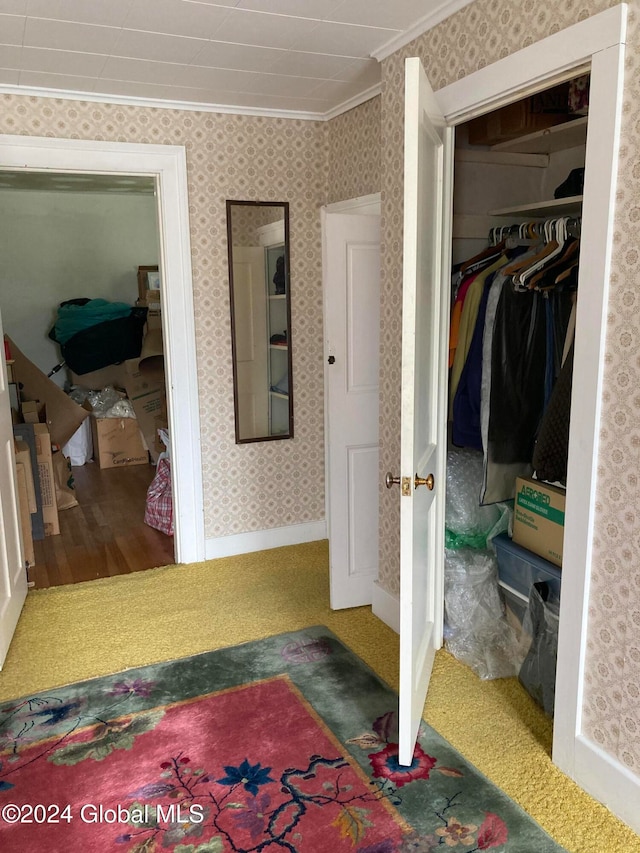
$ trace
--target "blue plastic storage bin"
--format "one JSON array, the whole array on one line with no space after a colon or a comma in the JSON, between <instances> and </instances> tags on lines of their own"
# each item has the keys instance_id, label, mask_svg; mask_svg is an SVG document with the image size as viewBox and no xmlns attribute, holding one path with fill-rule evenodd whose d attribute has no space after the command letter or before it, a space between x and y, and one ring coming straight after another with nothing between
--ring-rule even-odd
<instances>
[{"instance_id":1,"label":"blue plastic storage bin","mask_svg":"<svg viewBox=\"0 0 640 853\"><path fill-rule=\"evenodd\" d=\"M549 601L559 602L561 586L561 570L550 562L517 544L504 532L493 539L498 565L498 578L508 621L519 633L528 609L530 591L533 584L539 581L546 581L550 589Z\"/></svg>"},{"instance_id":2,"label":"blue plastic storage bin","mask_svg":"<svg viewBox=\"0 0 640 853\"><path fill-rule=\"evenodd\" d=\"M498 566L498 573L500 585L519 594L527 602L532 584L541 581L546 581L549 586L551 599L559 600L561 585L561 571L557 566L515 543L511 539L505 532L492 539L496 551Z\"/></svg>"}]
</instances>

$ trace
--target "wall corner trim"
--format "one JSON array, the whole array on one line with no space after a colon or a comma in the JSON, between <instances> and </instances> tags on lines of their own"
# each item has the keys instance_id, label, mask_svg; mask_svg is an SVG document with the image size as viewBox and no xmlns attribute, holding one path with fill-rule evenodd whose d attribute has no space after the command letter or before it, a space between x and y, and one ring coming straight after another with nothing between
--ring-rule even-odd
<instances>
[{"instance_id":1,"label":"wall corner trim","mask_svg":"<svg viewBox=\"0 0 640 853\"><path fill-rule=\"evenodd\" d=\"M304 523L269 529L206 539L205 550L206 560L255 552L257 551L321 540L327 538L327 528L325 519L314 522Z\"/></svg>"},{"instance_id":2,"label":"wall corner trim","mask_svg":"<svg viewBox=\"0 0 640 853\"><path fill-rule=\"evenodd\" d=\"M579 775L581 786L593 797L601 802L640 835L640 814L637 805L640 800L640 778L615 757L607 753L598 745L582 734L577 736L575 745L575 774ZM568 772L561 764L560 770ZM574 773L567 773L574 779Z\"/></svg>"},{"instance_id":3,"label":"wall corner trim","mask_svg":"<svg viewBox=\"0 0 640 853\"><path fill-rule=\"evenodd\" d=\"M398 598L387 591L383 588L378 580L375 580L372 585L372 613L398 634L400 633L400 603Z\"/></svg>"}]
</instances>

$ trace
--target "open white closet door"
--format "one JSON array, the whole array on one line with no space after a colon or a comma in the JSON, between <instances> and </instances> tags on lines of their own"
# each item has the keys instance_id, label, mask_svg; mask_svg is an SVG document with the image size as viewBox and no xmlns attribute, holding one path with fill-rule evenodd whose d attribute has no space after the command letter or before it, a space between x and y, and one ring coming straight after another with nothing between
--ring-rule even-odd
<instances>
[{"instance_id":1,"label":"open white closet door","mask_svg":"<svg viewBox=\"0 0 640 853\"><path fill-rule=\"evenodd\" d=\"M0 668L1 670L27 594L27 576L18 507L13 431L4 349L3 343L0 358L0 528L4 534L0 546ZM0 342L3 342L2 324L0 316Z\"/></svg>"},{"instance_id":2,"label":"open white closet door","mask_svg":"<svg viewBox=\"0 0 640 853\"><path fill-rule=\"evenodd\" d=\"M449 232L452 212L453 132L448 128L418 57L406 60L405 98L404 248L401 411L400 584L400 663L399 760L402 765L411 765L436 650L443 644L444 513L446 450L446 352L448 333L440 327L448 313L441 308L448 295L443 270L449 268Z\"/></svg>"}]
</instances>

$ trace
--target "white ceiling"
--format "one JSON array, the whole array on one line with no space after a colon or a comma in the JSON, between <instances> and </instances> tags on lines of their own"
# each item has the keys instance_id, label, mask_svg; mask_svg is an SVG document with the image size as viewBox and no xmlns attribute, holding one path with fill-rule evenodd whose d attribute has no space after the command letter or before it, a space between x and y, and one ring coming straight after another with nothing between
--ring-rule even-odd
<instances>
[{"instance_id":1,"label":"white ceiling","mask_svg":"<svg viewBox=\"0 0 640 853\"><path fill-rule=\"evenodd\" d=\"M52 90L83 94L87 98L160 100L251 113L295 113L327 118L368 99L379 90L381 59L473 0L0 0L0 92Z\"/></svg>"}]
</instances>

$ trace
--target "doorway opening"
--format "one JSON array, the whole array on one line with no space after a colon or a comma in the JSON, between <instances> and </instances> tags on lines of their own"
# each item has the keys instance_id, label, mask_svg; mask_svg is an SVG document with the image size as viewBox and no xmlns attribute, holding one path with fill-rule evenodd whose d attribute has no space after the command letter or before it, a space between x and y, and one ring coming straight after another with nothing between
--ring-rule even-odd
<instances>
[{"instance_id":1,"label":"doorway opening","mask_svg":"<svg viewBox=\"0 0 640 853\"><path fill-rule=\"evenodd\" d=\"M192 284L191 276L185 153L183 147L0 136L0 169L29 172L53 171L70 175L96 175L133 180L140 178L153 182L156 191L158 246L158 265L161 272L160 291L164 308L162 326L165 350L168 428L172 446L171 476L174 516L174 562L186 563L204 559L205 551L199 419L195 353L195 339Z\"/></svg>"},{"instance_id":2,"label":"doorway opening","mask_svg":"<svg viewBox=\"0 0 640 853\"><path fill-rule=\"evenodd\" d=\"M7 239L3 268L3 285L0 303L5 333L20 353L45 374L78 405L108 417L88 417L64 446L52 456L56 478L57 520L43 529L34 524L34 540L24 534L31 587L40 588L141 570L174 562L173 538L144 524L146 491L154 475L159 453L156 425L163 425L164 387L154 376L140 381L132 376L136 361L120 362L121 355L139 355L138 344L148 356L154 347L161 353L162 332L157 311L137 307L147 304L147 293L139 287L137 268L143 264L158 270L160 256L157 201L154 178L5 170L0 173L0 220ZM85 322L82 311L89 311L89 322L103 319L102 311L126 314L131 305L129 316L107 323L108 334L98 334L95 325L81 329L66 348L61 356L65 310L73 311L78 326ZM16 365L14 381L19 389L23 377ZM142 332L153 326L150 339ZM40 406L41 418L51 416ZM65 432L74 430L75 419ZM13 417L21 421L21 409ZM161 365L162 356L153 356Z\"/></svg>"},{"instance_id":3,"label":"doorway opening","mask_svg":"<svg viewBox=\"0 0 640 853\"><path fill-rule=\"evenodd\" d=\"M589 75L585 68L574 76L456 126L450 314L445 592L448 648L484 678L518 675L530 693L553 715L561 583L563 525L566 496L575 318L579 299L578 276L588 116ZM460 605L467 595L485 604L474 611L473 634L469 629L469 614L462 622ZM539 605L541 619L532 625L532 608ZM540 510L525 495L540 497ZM540 633L544 624L547 645L542 646Z\"/></svg>"}]
</instances>

